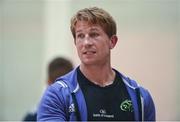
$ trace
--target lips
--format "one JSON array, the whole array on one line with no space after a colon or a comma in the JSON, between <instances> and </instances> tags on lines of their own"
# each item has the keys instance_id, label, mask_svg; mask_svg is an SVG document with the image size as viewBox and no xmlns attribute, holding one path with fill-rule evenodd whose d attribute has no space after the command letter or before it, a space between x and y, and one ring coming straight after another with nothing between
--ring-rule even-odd
<instances>
[{"instance_id":1,"label":"lips","mask_svg":"<svg viewBox=\"0 0 180 122\"><path fill-rule=\"evenodd\" d=\"M97 52L95 51L84 51L83 54L92 55L90 54L95 54Z\"/></svg>"}]
</instances>

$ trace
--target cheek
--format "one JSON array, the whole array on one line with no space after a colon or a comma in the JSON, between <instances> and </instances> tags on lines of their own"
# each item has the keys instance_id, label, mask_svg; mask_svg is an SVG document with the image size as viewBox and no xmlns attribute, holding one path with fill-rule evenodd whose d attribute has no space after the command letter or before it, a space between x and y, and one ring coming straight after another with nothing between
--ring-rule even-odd
<instances>
[{"instance_id":1,"label":"cheek","mask_svg":"<svg viewBox=\"0 0 180 122\"><path fill-rule=\"evenodd\" d=\"M82 46L80 44L76 44L76 48L78 53L80 53L81 49L82 51Z\"/></svg>"},{"instance_id":2,"label":"cheek","mask_svg":"<svg viewBox=\"0 0 180 122\"><path fill-rule=\"evenodd\" d=\"M103 48L105 50L111 49L109 48L111 47L109 42L107 41L105 42L101 45L100 44L101 48Z\"/></svg>"}]
</instances>

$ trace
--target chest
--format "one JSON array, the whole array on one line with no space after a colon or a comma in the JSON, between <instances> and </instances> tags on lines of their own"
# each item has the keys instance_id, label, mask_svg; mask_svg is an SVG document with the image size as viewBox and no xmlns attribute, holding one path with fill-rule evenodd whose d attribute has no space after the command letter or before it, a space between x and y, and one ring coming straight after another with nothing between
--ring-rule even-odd
<instances>
[{"instance_id":1,"label":"chest","mask_svg":"<svg viewBox=\"0 0 180 122\"><path fill-rule=\"evenodd\" d=\"M126 87L121 78L116 77L113 84L110 85L105 87L101 87L94 84L87 79L82 77L78 77L78 81L83 94L86 102L88 116L88 120L93 121L97 120L102 121L106 121L104 120L111 121L124 120L133 121L134 119L134 113L132 104L131 99L126 88Z\"/></svg>"}]
</instances>

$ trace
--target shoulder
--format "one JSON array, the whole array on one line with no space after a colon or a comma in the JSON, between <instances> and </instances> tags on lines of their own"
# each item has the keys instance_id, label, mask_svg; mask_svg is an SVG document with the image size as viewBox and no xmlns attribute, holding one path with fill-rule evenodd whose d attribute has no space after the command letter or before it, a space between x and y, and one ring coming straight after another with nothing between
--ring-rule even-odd
<instances>
[{"instance_id":1,"label":"shoulder","mask_svg":"<svg viewBox=\"0 0 180 122\"><path fill-rule=\"evenodd\" d=\"M136 90L134 89L139 89L142 95L142 96L146 98L147 96L148 98L150 94L148 90L142 86L135 80L126 76L123 74L116 70L115 70L122 79L126 86L130 88Z\"/></svg>"},{"instance_id":2,"label":"shoulder","mask_svg":"<svg viewBox=\"0 0 180 122\"><path fill-rule=\"evenodd\" d=\"M61 89L63 87L64 88L69 87L67 88L71 91L69 92L73 92L76 88L78 84L77 77L77 68L76 68L67 74L56 79L55 84L54 83L55 87L59 87L58 84L61 85Z\"/></svg>"},{"instance_id":3,"label":"shoulder","mask_svg":"<svg viewBox=\"0 0 180 122\"><path fill-rule=\"evenodd\" d=\"M139 86L137 82L134 80L126 76L120 72L114 69L113 69L119 77L121 77L126 86L132 89L135 89Z\"/></svg>"},{"instance_id":4,"label":"shoulder","mask_svg":"<svg viewBox=\"0 0 180 122\"><path fill-rule=\"evenodd\" d=\"M48 97L51 98L60 98L64 96L64 94L68 94L69 92L68 91L68 87L66 83L64 81L60 80L47 87L47 89L45 91L44 96L48 98Z\"/></svg>"},{"instance_id":5,"label":"shoulder","mask_svg":"<svg viewBox=\"0 0 180 122\"><path fill-rule=\"evenodd\" d=\"M72 93L71 92L75 89L77 85L76 76L76 69L73 70L67 74L63 76L57 78L54 83L47 87L44 94L44 97L48 98L49 97L60 97L60 98L67 95L68 93L68 95Z\"/></svg>"},{"instance_id":6,"label":"shoulder","mask_svg":"<svg viewBox=\"0 0 180 122\"><path fill-rule=\"evenodd\" d=\"M135 80L125 76L122 77L124 77L124 81L126 85L134 89L134 90L139 89L142 97L146 100L150 98L151 98L151 96L149 90L143 86L138 83L139 82Z\"/></svg>"},{"instance_id":7,"label":"shoulder","mask_svg":"<svg viewBox=\"0 0 180 122\"><path fill-rule=\"evenodd\" d=\"M39 105L37 115L38 121L49 121L51 119L57 119L56 115L58 115L60 117L59 119L65 120L65 114L64 110L68 105L69 104L68 100L70 93L68 89L69 88L64 85L66 84L55 82L57 83L51 84L53 85L48 86L43 95Z\"/></svg>"}]
</instances>

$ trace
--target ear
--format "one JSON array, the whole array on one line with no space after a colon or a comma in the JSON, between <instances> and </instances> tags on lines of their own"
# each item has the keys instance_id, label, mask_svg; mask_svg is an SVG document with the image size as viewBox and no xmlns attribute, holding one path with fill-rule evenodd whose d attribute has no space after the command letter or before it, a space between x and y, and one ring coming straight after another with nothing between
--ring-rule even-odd
<instances>
[{"instance_id":1,"label":"ear","mask_svg":"<svg viewBox=\"0 0 180 122\"><path fill-rule=\"evenodd\" d=\"M115 46L118 40L118 37L115 35L113 35L110 39L110 49L113 49Z\"/></svg>"}]
</instances>

